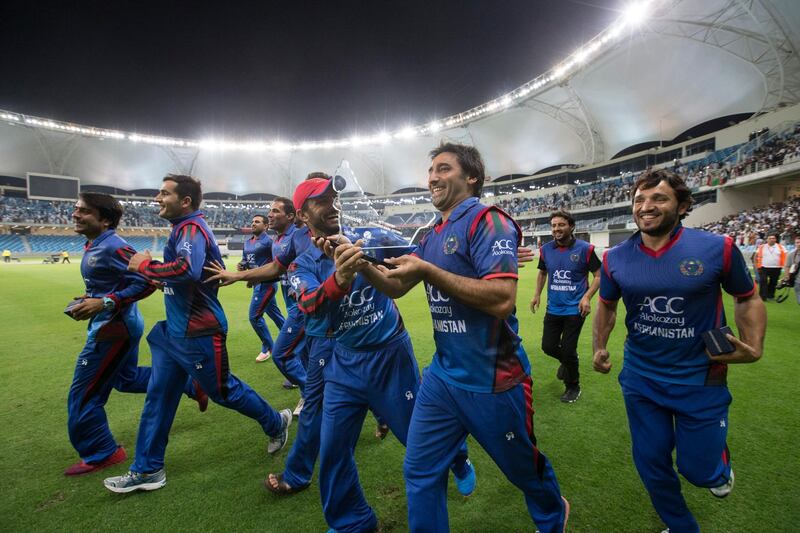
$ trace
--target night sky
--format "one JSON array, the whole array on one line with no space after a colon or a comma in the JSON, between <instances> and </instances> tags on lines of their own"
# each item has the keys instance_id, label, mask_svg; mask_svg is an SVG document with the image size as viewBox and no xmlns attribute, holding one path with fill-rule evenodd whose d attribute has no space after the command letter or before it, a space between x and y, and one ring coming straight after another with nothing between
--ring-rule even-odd
<instances>
[{"instance_id":1,"label":"night sky","mask_svg":"<svg viewBox=\"0 0 800 533\"><path fill-rule=\"evenodd\" d=\"M193 138L213 136L245 140L253 137L296 141L368 135L386 129L391 131L462 111L496 97L541 74L609 25L618 15L626 0L368 1L286 1L216 2L208 5L198 1L67 1L5 0L0 3L0 73L0 108L49 118L142 133Z\"/></svg>"}]
</instances>

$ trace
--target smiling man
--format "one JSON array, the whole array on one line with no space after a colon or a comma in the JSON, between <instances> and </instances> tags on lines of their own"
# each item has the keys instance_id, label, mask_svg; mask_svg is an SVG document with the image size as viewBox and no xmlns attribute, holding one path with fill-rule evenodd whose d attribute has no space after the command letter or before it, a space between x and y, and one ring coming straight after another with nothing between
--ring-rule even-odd
<instances>
[{"instance_id":1,"label":"smiling man","mask_svg":"<svg viewBox=\"0 0 800 533\"><path fill-rule=\"evenodd\" d=\"M734 477L727 446L728 408L732 398L726 384L727 364L755 362L761 358L766 324L766 312L741 253L731 238L683 227L681 221L692 207L691 192L682 179L674 173L661 170L643 173L631 187L633 218L640 231L621 244L605 252L601 271L600 298L594 324L594 369L605 374L612 368L606 343L615 324L618 299L625 302L627 334L624 347L624 365L619 377L629 421L634 463L660 517L672 532L699 532L699 528L682 495L680 480L673 467L672 454L675 448L678 470L692 485L709 488L716 497L726 497L733 488ZM727 325L722 303L722 288L735 297L734 315L740 336L726 335L733 351L715 357L706 352L701 334Z\"/></svg>"},{"instance_id":2,"label":"smiling man","mask_svg":"<svg viewBox=\"0 0 800 533\"><path fill-rule=\"evenodd\" d=\"M68 424L69 438L82 460L66 469L65 476L84 475L124 461L127 457L125 449L117 444L109 428L104 406L113 387L122 392L145 393L151 373L151 367L138 367L138 348L144 325L142 316L135 302L148 296L156 289L141 275L127 271L128 259L136 253L115 231L123 212L122 206L110 195L95 193L81 193L72 215L75 232L86 237L85 252L81 264L81 273L85 283L85 293L69 311L74 320L89 320L87 341L78 358L68 398Z\"/></svg>"},{"instance_id":3,"label":"smiling man","mask_svg":"<svg viewBox=\"0 0 800 533\"><path fill-rule=\"evenodd\" d=\"M542 338L542 351L561 362L556 376L565 383L565 391L561 397L561 402L574 403L580 396L578 342L585 318L591 311L591 298L597 291L600 281L599 274L600 262L591 243L574 238L575 220L569 212L558 211L551 214L550 218L553 240L541 247L536 289L529 308L535 313L539 306L543 286L548 279L548 298ZM592 284L587 283L589 271L593 276Z\"/></svg>"},{"instance_id":4,"label":"smiling man","mask_svg":"<svg viewBox=\"0 0 800 533\"><path fill-rule=\"evenodd\" d=\"M290 410L276 411L246 383L230 372L226 346L227 320L217 296L219 284L206 284L204 267L212 261L222 264L222 258L214 236L199 209L202 199L201 183L190 176L168 175L163 180L161 188L155 199L159 206L159 216L172 223L172 230L164 251L164 262L154 261L148 251L131 257L127 268L163 285L167 321L157 322L147 337L152 353L153 373L149 383L138 434L135 460L127 474L104 480L107 490L123 493L139 490L157 490L166 484L164 458L169 434L178 406L182 384L188 375L199 383L213 401L255 420L269 437L268 454L277 453L286 443L292 415Z\"/></svg>"},{"instance_id":5,"label":"smiling man","mask_svg":"<svg viewBox=\"0 0 800 533\"><path fill-rule=\"evenodd\" d=\"M386 260L396 267L393 271L370 266L362 270L374 286L391 297L401 297L422 280L425 286L432 318L436 351L418 393L410 427L404 469L408 499L409 529L413 532L440 532L449 530L447 507L447 469L457 453L459 442L471 433L511 482L523 492L530 515L542 533L563 532L570 506L562 496L552 465L536 446L533 423L530 365L518 333L518 322L514 314L517 288L517 248L521 240L521 230L510 216L493 206L483 206L479 200L485 177L483 161L476 148L447 142L432 150L428 181L433 205L442 215L412 254Z\"/></svg>"}]
</instances>

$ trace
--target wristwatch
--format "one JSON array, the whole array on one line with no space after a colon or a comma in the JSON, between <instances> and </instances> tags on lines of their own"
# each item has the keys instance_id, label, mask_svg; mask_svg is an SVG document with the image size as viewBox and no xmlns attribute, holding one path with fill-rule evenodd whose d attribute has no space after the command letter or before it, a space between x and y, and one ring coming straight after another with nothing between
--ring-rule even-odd
<instances>
[{"instance_id":1,"label":"wristwatch","mask_svg":"<svg viewBox=\"0 0 800 533\"><path fill-rule=\"evenodd\" d=\"M107 297L103 297L103 306L104 310L108 311L112 311L114 310L116 306L116 302L111 298L106 296Z\"/></svg>"}]
</instances>

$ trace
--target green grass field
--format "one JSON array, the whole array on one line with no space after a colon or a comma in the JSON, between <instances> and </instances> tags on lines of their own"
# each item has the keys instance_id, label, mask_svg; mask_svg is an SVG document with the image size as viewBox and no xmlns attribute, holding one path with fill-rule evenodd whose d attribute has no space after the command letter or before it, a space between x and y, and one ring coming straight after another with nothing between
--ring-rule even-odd
<instances>
[{"instance_id":1,"label":"green grass field","mask_svg":"<svg viewBox=\"0 0 800 533\"><path fill-rule=\"evenodd\" d=\"M68 300L83 291L77 260L71 265L0 265L0 322L3 331L0 352L0 426L3 434L0 458L0 530L5 531L221 531L326 532L316 483L308 491L278 499L261 488L266 472L281 472L289 447L273 458L265 454L266 440L257 423L213 403L203 415L191 400L183 400L172 430L167 459L168 485L153 493L113 494L102 488L102 477L124 473L127 464L77 479L63 477L62 470L78 459L66 435L66 399L76 359L85 339L85 323L75 323L61 313ZM583 395L578 403L566 406L558 401L563 388L555 378L556 363L540 351L542 311L532 316L527 305L533 290L535 270L529 267L522 271L518 301L521 332L532 364L534 380L535 426L540 447L555 467L563 493L572 502L570 532L659 532L662 528L632 464L627 423L616 376L620 369L624 329L621 316L610 346L615 367L609 376L590 371L590 326L585 326L580 344ZM800 522L800 464L797 397L800 368L800 307L791 300L782 304L768 303L769 321L764 360L754 365L731 367L728 380L734 397L730 415L730 444L736 476L736 489L726 500L716 500L708 491L685 484L684 493L704 532L795 532ZM470 438L471 456L478 474L477 490L469 499L460 498L452 483L449 492L450 525L453 532L518 532L534 530L520 492L508 483L485 453ZM382 442L374 439L374 420L368 416L357 451L361 482L387 533L408 530L402 470L403 448L392 436ZM254 363L259 345L246 317L249 290L239 285L220 291L230 325L228 349L233 372L253 386L276 408L294 407L299 393L281 389L282 378L272 362ZM423 291L419 287L398 302L412 336L420 367L428 364L433 350L432 330ZM107 406L112 431L132 456L144 395L112 393ZM157 294L140 304L148 329L164 315L162 298ZM149 349L143 339L139 364L149 364ZM732 301L726 298L727 313L732 318Z\"/></svg>"}]
</instances>

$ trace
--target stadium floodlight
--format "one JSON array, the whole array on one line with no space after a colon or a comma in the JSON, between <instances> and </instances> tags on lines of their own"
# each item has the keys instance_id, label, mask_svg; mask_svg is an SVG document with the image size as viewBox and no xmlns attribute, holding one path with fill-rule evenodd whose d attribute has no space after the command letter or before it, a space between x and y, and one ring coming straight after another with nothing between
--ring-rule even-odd
<instances>
[{"instance_id":1,"label":"stadium floodlight","mask_svg":"<svg viewBox=\"0 0 800 533\"><path fill-rule=\"evenodd\" d=\"M437 132L442 129L442 124L436 121L434 121L429 124L429 130L432 132Z\"/></svg>"},{"instance_id":2,"label":"stadium floodlight","mask_svg":"<svg viewBox=\"0 0 800 533\"><path fill-rule=\"evenodd\" d=\"M631 27L635 27L641 24L647 17L648 13L649 1L643 0L642 1L634 2L628 5L624 10L622 19L624 24Z\"/></svg>"},{"instance_id":3,"label":"stadium floodlight","mask_svg":"<svg viewBox=\"0 0 800 533\"><path fill-rule=\"evenodd\" d=\"M399 131L395 135L396 138L407 139L413 138L416 134L415 128L411 126L406 126Z\"/></svg>"}]
</instances>

